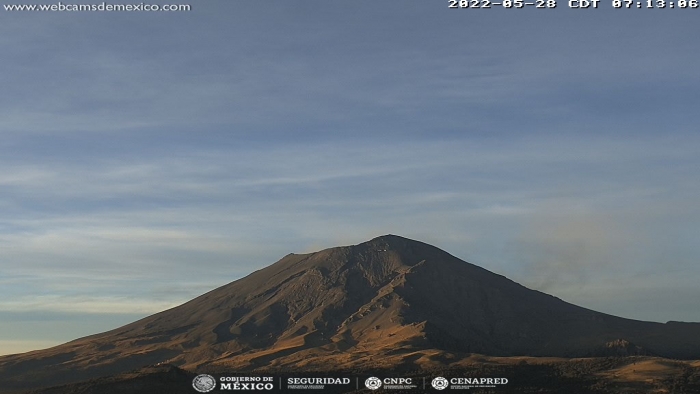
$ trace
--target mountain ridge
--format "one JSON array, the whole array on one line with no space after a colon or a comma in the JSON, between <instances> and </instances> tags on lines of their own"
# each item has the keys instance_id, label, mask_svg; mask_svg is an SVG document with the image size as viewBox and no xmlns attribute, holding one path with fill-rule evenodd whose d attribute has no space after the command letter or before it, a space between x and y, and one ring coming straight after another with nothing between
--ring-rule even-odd
<instances>
[{"instance_id":1,"label":"mountain ridge","mask_svg":"<svg viewBox=\"0 0 700 394\"><path fill-rule=\"evenodd\" d=\"M653 355L677 358L700 358L700 324L642 322L609 315L576 306L548 294L529 289L505 277L464 261L432 245L393 235L385 235L357 245L330 248L307 254L289 254L275 263L178 306L115 329L76 340L47 350L0 357L0 384L16 388L27 384L27 375L55 384L119 373L152 364L171 364L189 370L212 368L223 369L290 368L311 369L376 365L388 367L397 364L417 368L433 365L446 355L477 353L498 356L574 357L620 355Z\"/></svg>"}]
</instances>

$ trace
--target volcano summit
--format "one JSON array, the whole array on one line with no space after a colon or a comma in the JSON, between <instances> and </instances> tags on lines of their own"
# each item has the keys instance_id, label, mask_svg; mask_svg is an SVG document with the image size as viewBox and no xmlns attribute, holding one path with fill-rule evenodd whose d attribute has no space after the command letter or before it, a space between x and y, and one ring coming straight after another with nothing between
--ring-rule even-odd
<instances>
[{"instance_id":1,"label":"volcano summit","mask_svg":"<svg viewBox=\"0 0 700 394\"><path fill-rule=\"evenodd\" d=\"M624 319L575 306L552 296L526 288L506 278L461 260L433 246L394 235L386 235L358 245L332 248L309 254L289 254L274 264L176 307L114 330L80 339L49 349L0 357L0 384L6 391L53 385L120 373L154 364L171 364L187 370L217 369L222 370L284 369L301 371L358 368L426 368L439 366L448 355L474 353L495 356L536 356L573 357L623 355L650 355L683 359L700 358L700 324L670 322L665 324Z\"/></svg>"}]
</instances>

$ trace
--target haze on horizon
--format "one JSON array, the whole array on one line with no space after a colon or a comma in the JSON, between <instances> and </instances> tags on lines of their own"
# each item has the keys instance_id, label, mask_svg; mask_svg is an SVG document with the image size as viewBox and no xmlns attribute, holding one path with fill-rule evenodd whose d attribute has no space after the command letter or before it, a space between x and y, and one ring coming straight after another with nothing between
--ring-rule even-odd
<instances>
[{"instance_id":1,"label":"haze on horizon","mask_svg":"<svg viewBox=\"0 0 700 394\"><path fill-rule=\"evenodd\" d=\"M612 10L607 3L596 10L569 10L563 1L555 10L447 10L447 3L422 1L329 3L323 1L251 3L211 0L194 2L191 13L0 13L0 71L0 354L28 351L104 331L178 304L274 262L285 255L362 242L387 232L430 243L464 260L580 306L623 317L655 321L700 321L699 208L700 135L698 26L693 10Z\"/></svg>"}]
</instances>

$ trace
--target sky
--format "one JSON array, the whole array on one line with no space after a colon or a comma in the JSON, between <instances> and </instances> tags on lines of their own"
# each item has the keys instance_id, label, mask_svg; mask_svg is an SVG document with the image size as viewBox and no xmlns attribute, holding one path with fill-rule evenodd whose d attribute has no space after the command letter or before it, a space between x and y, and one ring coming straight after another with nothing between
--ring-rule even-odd
<instances>
[{"instance_id":1,"label":"sky","mask_svg":"<svg viewBox=\"0 0 700 394\"><path fill-rule=\"evenodd\" d=\"M426 242L524 285L584 307L624 317L652 321L700 321L700 239L700 132L700 86L697 9L613 9L610 2L601 2L598 9L571 9L560 0L556 9L448 9L448 1L192 0L187 12L0 12L0 355L39 349L114 328L179 304L272 263L285 255L359 243L389 233ZM2 0L2 4L29 4L27 0Z\"/></svg>"}]
</instances>

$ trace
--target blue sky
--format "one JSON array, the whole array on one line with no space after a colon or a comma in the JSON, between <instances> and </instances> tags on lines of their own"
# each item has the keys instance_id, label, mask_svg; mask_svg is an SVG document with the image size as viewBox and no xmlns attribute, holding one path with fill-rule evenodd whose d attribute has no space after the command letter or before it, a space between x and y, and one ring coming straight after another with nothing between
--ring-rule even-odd
<instances>
[{"instance_id":1,"label":"blue sky","mask_svg":"<svg viewBox=\"0 0 700 394\"><path fill-rule=\"evenodd\" d=\"M563 1L555 10L449 10L445 1L278 1L254 2L209 0L192 2L191 13L0 13L0 348L0 355L44 347L113 328L178 304L274 262L285 255L356 243L390 232L434 244L463 259L581 306L634 319L700 321L699 227L700 112L696 10L614 10L605 2L596 10L570 10Z\"/></svg>"}]
</instances>

